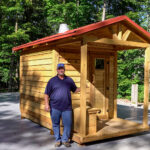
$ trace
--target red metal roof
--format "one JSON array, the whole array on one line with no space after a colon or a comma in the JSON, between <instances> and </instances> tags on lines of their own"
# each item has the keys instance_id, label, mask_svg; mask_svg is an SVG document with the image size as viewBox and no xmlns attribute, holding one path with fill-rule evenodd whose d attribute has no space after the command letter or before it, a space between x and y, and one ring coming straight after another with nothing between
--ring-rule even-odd
<instances>
[{"instance_id":1,"label":"red metal roof","mask_svg":"<svg viewBox=\"0 0 150 150\"><path fill-rule=\"evenodd\" d=\"M57 34L45 37L31 42L29 42L25 44L20 45L12 48L13 51L17 51L21 49L29 47L34 45L41 44L48 42L50 42L61 39L73 36L81 35L82 34L99 28L115 23L123 21L126 21L136 28L138 31L142 32L143 35L148 38L150 42L150 33L145 30L140 26L126 16L124 15L120 16L114 18L108 19L107 20L98 22L84 26L71 30L69 30L63 33L57 33Z\"/></svg>"}]
</instances>

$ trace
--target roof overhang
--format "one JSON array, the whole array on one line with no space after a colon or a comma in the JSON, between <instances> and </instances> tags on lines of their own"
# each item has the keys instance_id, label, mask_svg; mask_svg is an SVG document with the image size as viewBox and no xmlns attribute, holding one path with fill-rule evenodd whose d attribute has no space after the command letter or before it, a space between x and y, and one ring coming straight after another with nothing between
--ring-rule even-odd
<instances>
[{"instance_id":1,"label":"roof overhang","mask_svg":"<svg viewBox=\"0 0 150 150\"><path fill-rule=\"evenodd\" d=\"M109 26L110 25L117 23L122 23L124 24L135 32L144 39L148 43L150 43L150 33L145 30L140 26L126 16L124 14L123 16L119 16L114 18L108 19L104 21L98 22L88 25L71 30L67 31L63 33L60 33L53 35L42 38L28 43L17 46L12 48L13 51L16 51L37 45L40 45L46 43L53 43L54 41L57 42L58 40L65 39L71 37L76 37L94 30Z\"/></svg>"}]
</instances>

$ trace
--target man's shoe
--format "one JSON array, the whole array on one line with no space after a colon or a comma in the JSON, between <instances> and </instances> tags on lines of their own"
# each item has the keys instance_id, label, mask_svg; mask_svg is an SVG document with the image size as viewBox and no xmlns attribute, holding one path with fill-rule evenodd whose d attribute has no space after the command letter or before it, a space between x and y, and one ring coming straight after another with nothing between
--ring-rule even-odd
<instances>
[{"instance_id":1,"label":"man's shoe","mask_svg":"<svg viewBox=\"0 0 150 150\"><path fill-rule=\"evenodd\" d=\"M67 147L71 147L71 144L68 142L63 142L61 143Z\"/></svg>"},{"instance_id":2,"label":"man's shoe","mask_svg":"<svg viewBox=\"0 0 150 150\"><path fill-rule=\"evenodd\" d=\"M55 147L60 147L62 143L59 141L55 143Z\"/></svg>"}]
</instances>

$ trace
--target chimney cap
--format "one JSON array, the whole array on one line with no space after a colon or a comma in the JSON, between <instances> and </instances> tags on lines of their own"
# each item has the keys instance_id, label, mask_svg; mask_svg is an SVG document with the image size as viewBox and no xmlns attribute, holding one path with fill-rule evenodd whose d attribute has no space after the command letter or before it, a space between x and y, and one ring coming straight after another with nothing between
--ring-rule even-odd
<instances>
[{"instance_id":1,"label":"chimney cap","mask_svg":"<svg viewBox=\"0 0 150 150\"><path fill-rule=\"evenodd\" d=\"M66 23L62 23L59 25L59 29L58 33L62 33L68 31L69 29L68 25Z\"/></svg>"}]
</instances>

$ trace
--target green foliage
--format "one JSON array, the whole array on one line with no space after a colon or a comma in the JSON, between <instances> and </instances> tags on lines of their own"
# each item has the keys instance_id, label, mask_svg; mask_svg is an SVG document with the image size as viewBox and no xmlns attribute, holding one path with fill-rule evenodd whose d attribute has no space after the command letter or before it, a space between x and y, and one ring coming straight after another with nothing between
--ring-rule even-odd
<instances>
[{"instance_id":1,"label":"green foliage","mask_svg":"<svg viewBox=\"0 0 150 150\"><path fill-rule=\"evenodd\" d=\"M99 21L101 21L104 1L102 0L96 1L98 0L1 0L0 3L0 84L5 84L6 86L13 87L19 82L19 78L16 76L17 70L19 67L19 56L20 52L12 53L12 47L26 43L40 38L54 34L58 33L59 24L64 22L68 24L70 29L73 29ZM139 101L142 102L143 100L143 85L144 71L143 67L144 61L144 50L131 50L129 51L120 51L118 54L118 98L126 98L130 99L131 93L131 85L136 82L139 86ZM106 19L116 17L114 16L126 15L144 28L149 31L150 27L149 19L150 11L150 0L106 0L107 5L106 10Z\"/></svg>"},{"instance_id":2,"label":"green foliage","mask_svg":"<svg viewBox=\"0 0 150 150\"><path fill-rule=\"evenodd\" d=\"M118 98L124 98L131 99L131 88L132 84L138 84L139 86L139 101L143 101L143 93L144 75L144 65L143 67L144 61L144 50L140 49L141 50L137 49L139 50L134 50L122 51L118 52L118 87Z\"/></svg>"},{"instance_id":3,"label":"green foliage","mask_svg":"<svg viewBox=\"0 0 150 150\"><path fill-rule=\"evenodd\" d=\"M76 0L64 1L62 3L59 1L55 0L46 0L46 8L48 16L47 18L48 24L48 25L53 27L53 32L56 33L57 33L59 25L59 24L64 22L68 24L70 29L72 29L89 24L97 21L98 20L98 16L97 14L99 11L97 7L97 1L91 0L84 0L80 1Z\"/></svg>"},{"instance_id":4,"label":"green foliage","mask_svg":"<svg viewBox=\"0 0 150 150\"><path fill-rule=\"evenodd\" d=\"M19 53L21 52L12 53L12 47L26 43L37 39L46 36L51 33L51 30L47 24L47 18L45 9L45 5L44 1L38 0L5 0L1 0L0 3L0 84L6 83L4 85L9 86L10 90L18 84L19 80L18 76L15 75L18 73L19 61Z\"/></svg>"}]
</instances>

